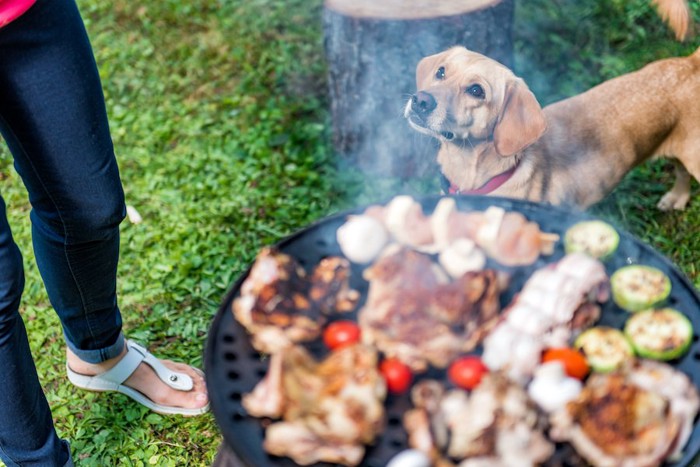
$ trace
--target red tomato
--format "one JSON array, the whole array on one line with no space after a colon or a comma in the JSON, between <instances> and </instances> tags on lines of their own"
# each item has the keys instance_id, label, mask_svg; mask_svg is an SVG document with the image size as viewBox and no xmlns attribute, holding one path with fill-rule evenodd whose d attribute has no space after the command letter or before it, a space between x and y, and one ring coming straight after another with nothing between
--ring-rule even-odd
<instances>
[{"instance_id":1,"label":"red tomato","mask_svg":"<svg viewBox=\"0 0 700 467\"><path fill-rule=\"evenodd\" d=\"M358 342L360 338L360 328L355 322L347 320L340 320L330 323L325 329L323 335L323 340L325 344L329 349L334 350L350 344Z\"/></svg>"},{"instance_id":2,"label":"red tomato","mask_svg":"<svg viewBox=\"0 0 700 467\"><path fill-rule=\"evenodd\" d=\"M589 365L584 355L579 351L575 349L566 347L568 348L550 348L544 351L542 358L542 362L557 361L561 361L568 376L579 379L584 379L589 372Z\"/></svg>"},{"instance_id":3,"label":"red tomato","mask_svg":"<svg viewBox=\"0 0 700 467\"><path fill-rule=\"evenodd\" d=\"M452 362L448 369L448 377L452 383L461 388L470 390L476 387L480 383L483 376L488 373L488 369L483 363L480 357L474 355L470 355L459 358Z\"/></svg>"},{"instance_id":4,"label":"red tomato","mask_svg":"<svg viewBox=\"0 0 700 467\"><path fill-rule=\"evenodd\" d=\"M390 393L399 394L406 392L411 386L413 379L413 373L409 367L396 358L387 358L380 363L379 369L387 384L387 388Z\"/></svg>"}]
</instances>

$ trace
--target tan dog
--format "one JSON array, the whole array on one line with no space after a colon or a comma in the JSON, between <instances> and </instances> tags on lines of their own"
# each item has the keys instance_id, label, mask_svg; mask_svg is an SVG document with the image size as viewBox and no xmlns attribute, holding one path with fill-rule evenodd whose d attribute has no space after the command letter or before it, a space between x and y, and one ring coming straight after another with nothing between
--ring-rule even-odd
<instances>
[{"instance_id":1,"label":"tan dog","mask_svg":"<svg viewBox=\"0 0 700 467\"><path fill-rule=\"evenodd\" d=\"M689 38L692 33L692 16L689 4L686 0L652 0L652 3L656 8L659 14L673 31L678 41L683 41Z\"/></svg>"},{"instance_id":2,"label":"tan dog","mask_svg":"<svg viewBox=\"0 0 700 467\"><path fill-rule=\"evenodd\" d=\"M658 203L659 209L684 209L690 197L690 174L700 181L700 48L690 57L661 60L650 64L640 70L605 82L584 93L548 106L543 110L525 83L507 68L484 56L461 47L456 47L419 61L416 74L418 91L405 106L405 115L413 129L440 140L437 160L444 175L451 184L452 192L489 194L586 207L605 197L632 168L653 156L667 156L676 163L676 184Z\"/></svg>"}]
</instances>

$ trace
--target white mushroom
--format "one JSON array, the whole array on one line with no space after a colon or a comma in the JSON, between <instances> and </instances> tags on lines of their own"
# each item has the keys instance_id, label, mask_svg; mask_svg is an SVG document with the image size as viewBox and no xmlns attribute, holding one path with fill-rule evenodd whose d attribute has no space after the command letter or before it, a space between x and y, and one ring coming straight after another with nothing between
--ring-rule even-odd
<instances>
[{"instance_id":1,"label":"white mushroom","mask_svg":"<svg viewBox=\"0 0 700 467\"><path fill-rule=\"evenodd\" d=\"M442 250L439 255L439 261L442 266L449 275L454 278L460 277L470 271L478 271L483 269L486 263L486 257L482 250L480 250L472 240L465 238L461 238L456 240L450 245Z\"/></svg>"},{"instance_id":2,"label":"white mushroom","mask_svg":"<svg viewBox=\"0 0 700 467\"><path fill-rule=\"evenodd\" d=\"M373 217L365 215L358 215L354 216L350 216L346 222L337 229L336 237L342 252L350 261L363 264L371 262L377 257L389 240L389 236L386 230L380 221Z\"/></svg>"},{"instance_id":3,"label":"white mushroom","mask_svg":"<svg viewBox=\"0 0 700 467\"><path fill-rule=\"evenodd\" d=\"M400 452L390 460L386 467L430 467L431 462L428 456L421 451L414 449L409 449Z\"/></svg>"},{"instance_id":4,"label":"white mushroom","mask_svg":"<svg viewBox=\"0 0 700 467\"><path fill-rule=\"evenodd\" d=\"M577 398L581 392L582 388L582 382L578 379L567 376L561 363L557 361L553 361L542 364L538 367L534 373L534 377L528 387L528 393L534 402L546 412L551 413L561 409L565 407L567 403Z\"/></svg>"}]
</instances>

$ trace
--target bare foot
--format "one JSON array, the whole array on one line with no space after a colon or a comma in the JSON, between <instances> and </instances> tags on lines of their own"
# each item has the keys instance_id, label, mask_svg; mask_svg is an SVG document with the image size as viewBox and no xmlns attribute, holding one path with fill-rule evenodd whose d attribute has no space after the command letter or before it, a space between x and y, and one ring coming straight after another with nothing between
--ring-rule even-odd
<instances>
[{"instance_id":1,"label":"bare foot","mask_svg":"<svg viewBox=\"0 0 700 467\"><path fill-rule=\"evenodd\" d=\"M189 391L184 391L171 388L161 381L151 367L145 363L141 363L134 372L123 384L140 392L157 404L176 407L197 409L206 406L209 401L203 376L188 365L167 360L159 360L169 369L189 375L193 379L194 387ZM94 376L102 373L114 367L127 353L127 348L125 345L123 352L117 357L98 364L87 363L79 359L71 350L67 348L67 362L70 369L77 373L88 376Z\"/></svg>"}]
</instances>

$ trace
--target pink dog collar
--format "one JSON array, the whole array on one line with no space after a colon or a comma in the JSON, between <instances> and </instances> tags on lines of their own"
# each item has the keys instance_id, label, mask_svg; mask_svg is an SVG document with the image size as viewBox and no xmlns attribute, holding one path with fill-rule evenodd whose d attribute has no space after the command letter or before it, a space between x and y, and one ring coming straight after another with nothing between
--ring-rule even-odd
<instances>
[{"instance_id":1,"label":"pink dog collar","mask_svg":"<svg viewBox=\"0 0 700 467\"><path fill-rule=\"evenodd\" d=\"M489 180L482 186L476 189L462 191L455 184L451 184L448 190L448 194L478 194L483 195L488 194L500 187L504 183L509 180L518 167L518 163L508 170L495 176Z\"/></svg>"},{"instance_id":2,"label":"pink dog collar","mask_svg":"<svg viewBox=\"0 0 700 467\"><path fill-rule=\"evenodd\" d=\"M16 19L26 12L37 0L0 0L0 28L8 24Z\"/></svg>"}]
</instances>

